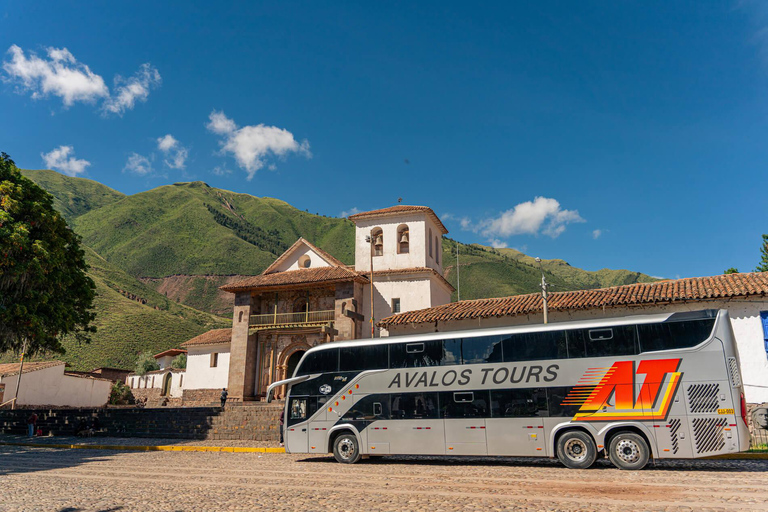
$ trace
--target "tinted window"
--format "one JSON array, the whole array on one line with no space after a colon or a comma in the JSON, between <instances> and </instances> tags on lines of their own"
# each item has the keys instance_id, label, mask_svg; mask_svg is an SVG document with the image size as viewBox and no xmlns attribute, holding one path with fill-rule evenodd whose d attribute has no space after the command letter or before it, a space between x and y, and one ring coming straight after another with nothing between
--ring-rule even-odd
<instances>
[{"instance_id":1,"label":"tinted window","mask_svg":"<svg viewBox=\"0 0 768 512\"><path fill-rule=\"evenodd\" d=\"M373 346L347 347L339 349L340 353L339 367L340 371L369 370L374 369L386 369L388 365L388 345L375 345Z\"/></svg>"},{"instance_id":2,"label":"tinted window","mask_svg":"<svg viewBox=\"0 0 768 512\"><path fill-rule=\"evenodd\" d=\"M408 368L432 366L440 365L443 358L443 344L441 340L412 343L403 343L390 345L390 368Z\"/></svg>"},{"instance_id":3,"label":"tinted window","mask_svg":"<svg viewBox=\"0 0 768 512\"><path fill-rule=\"evenodd\" d=\"M546 391L542 388L528 389L491 390L491 413L492 417L545 417L549 415L548 412Z\"/></svg>"},{"instance_id":4,"label":"tinted window","mask_svg":"<svg viewBox=\"0 0 768 512\"><path fill-rule=\"evenodd\" d=\"M566 401L566 398L571 390L569 387L558 387L554 388L546 388L548 401L549 415L553 417L565 417L572 418L576 413L580 407L580 405L571 403L570 400Z\"/></svg>"},{"instance_id":5,"label":"tinted window","mask_svg":"<svg viewBox=\"0 0 768 512\"><path fill-rule=\"evenodd\" d=\"M343 388L347 387L349 382L357 375L357 372L347 372L343 373L335 372L329 372L315 378L291 386L290 393L293 396L311 395L318 396L333 396Z\"/></svg>"},{"instance_id":6,"label":"tinted window","mask_svg":"<svg viewBox=\"0 0 768 512\"><path fill-rule=\"evenodd\" d=\"M637 326L641 351L643 352L684 348L696 346L706 340L711 334L714 324L714 319L673 322L668 322L657 324L642 324Z\"/></svg>"},{"instance_id":7,"label":"tinted window","mask_svg":"<svg viewBox=\"0 0 768 512\"><path fill-rule=\"evenodd\" d=\"M586 356L586 343L585 341L588 337L587 330L581 329L577 330L570 330L566 332L567 340L567 353L569 358L582 358Z\"/></svg>"},{"instance_id":8,"label":"tinted window","mask_svg":"<svg viewBox=\"0 0 768 512\"><path fill-rule=\"evenodd\" d=\"M389 419L390 415L389 406L389 395L370 395L358 401L341 419L349 421L358 420L364 420L371 421L376 420Z\"/></svg>"},{"instance_id":9,"label":"tinted window","mask_svg":"<svg viewBox=\"0 0 768 512\"><path fill-rule=\"evenodd\" d=\"M462 348L463 364L486 363L493 363L502 362L502 336L483 336L485 337L467 338L463 339Z\"/></svg>"},{"instance_id":10,"label":"tinted window","mask_svg":"<svg viewBox=\"0 0 768 512\"><path fill-rule=\"evenodd\" d=\"M503 341L503 353L505 362L525 361L532 360L563 359L567 358L566 337L564 331L551 331L547 332L538 332L507 335Z\"/></svg>"},{"instance_id":11,"label":"tinted window","mask_svg":"<svg viewBox=\"0 0 768 512\"><path fill-rule=\"evenodd\" d=\"M444 340L443 349L443 357L442 364L447 365L462 364L461 351L462 344L461 339L452 339L448 340Z\"/></svg>"},{"instance_id":12,"label":"tinted window","mask_svg":"<svg viewBox=\"0 0 768 512\"><path fill-rule=\"evenodd\" d=\"M439 397L440 405L441 417L446 418L483 418L488 417L488 391L450 392L442 392Z\"/></svg>"},{"instance_id":13,"label":"tinted window","mask_svg":"<svg viewBox=\"0 0 768 512\"><path fill-rule=\"evenodd\" d=\"M297 370L296 375L298 376L317 373L332 372L338 371L338 349L328 349L309 353L305 357L301 365Z\"/></svg>"},{"instance_id":14,"label":"tinted window","mask_svg":"<svg viewBox=\"0 0 768 512\"><path fill-rule=\"evenodd\" d=\"M639 353L637 341L637 331L635 326L613 326L615 327L588 330L585 341L587 354L587 357L597 357L621 355L634 355Z\"/></svg>"},{"instance_id":15,"label":"tinted window","mask_svg":"<svg viewBox=\"0 0 768 512\"><path fill-rule=\"evenodd\" d=\"M392 419L438 419L438 402L437 393L407 393L405 394L395 394L391 395L391 415Z\"/></svg>"}]
</instances>

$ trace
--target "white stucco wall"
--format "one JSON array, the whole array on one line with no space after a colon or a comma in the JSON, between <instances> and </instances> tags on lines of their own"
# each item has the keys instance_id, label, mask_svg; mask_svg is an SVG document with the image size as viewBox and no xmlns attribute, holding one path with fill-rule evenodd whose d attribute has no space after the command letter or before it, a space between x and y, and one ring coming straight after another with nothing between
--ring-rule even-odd
<instances>
[{"instance_id":1,"label":"white stucco wall","mask_svg":"<svg viewBox=\"0 0 768 512\"><path fill-rule=\"evenodd\" d=\"M22 374L17 404L22 405L43 405L81 407L101 407L107 402L113 382L106 380L64 375L65 365L61 365ZM5 384L5 400L15 397L18 375L0 378L0 382Z\"/></svg>"},{"instance_id":2,"label":"white stucco wall","mask_svg":"<svg viewBox=\"0 0 768 512\"><path fill-rule=\"evenodd\" d=\"M186 370L172 370L169 367L167 370L155 371L142 376L134 375L129 375L126 380L126 384L132 389L139 389L154 388L162 390L166 375L171 374L171 387L168 396L175 398L182 396L182 385L186 377Z\"/></svg>"},{"instance_id":3,"label":"white stucco wall","mask_svg":"<svg viewBox=\"0 0 768 512\"><path fill-rule=\"evenodd\" d=\"M373 260L374 270L382 270L402 268L427 267L436 268L434 263L429 266L426 242L426 233L428 221L426 214L420 213L407 214L370 219L361 219L356 221L355 242L355 270L360 271L370 271L370 245L364 238L370 235L372 228L382 228L384 240L383 256L374 256ZM409 252L405 254L398 254L397 228L403 224L407 225L409 230ZM433 227L433 233L441 233ZM437 270L442 272L441 268Z\"/></svg>"},{"instance_id":4,"label":"white stucco wall","mask_svg":"<svg viewBox=\"0 0 768 512\"><path fill-rule=\"evenodd\" d=\"M162 369L170 368L173 360L176 356L164 356L162 357L156 359L156 360L161 370Z\"/></svg>"},{"instance_id":5,"label":"white stucco wall","mask_svg":"<svg viewBox=\"0 0 768 512\"><path fill-rule=\"evenodd\" d=\"M229 364L230 358L230 344L215 344L217 345L189 347L186 371L183 384L183 389L205 389L224 388L228 387ZM218 361L216 367L210 367L210 358L212 353L218 353Z\"/></svg>"},{"instance_id":6,"label":"white stucco wall","mask_svg":"<svg viewBox=\"0 0 768 512\"><path fill-rule=\"evenodd\" d=\"M728 309L739 353L746 400L750 403L759 403L768 402L768 358L766 354L760 312L768 310L768 300L736 300L725 300L692 302L670 305L651 306L598 309L582 311L550 311L549 321L553 323L571 320L581 320L647 314L692 311L704 309ZM539 324L543 322L542 314L472 320L438 322L437 331L461 330L518 325ZM435 332L435 325L431 323L415 325L393 326L388 330L390 336Z\"/></svg>"},{"instance_id":7,"label":"white stucco wall","mask_svg":"<svg viewBox=\"0 0 768 512\"><path fill-rule=\"evenodd\" d=\"M307 255L310 260L310 268L328 267L330 264L324 260L321 256L307 246L302 244L293 252L287 256L285 261L284 261L274 270L281 272L291 270L297 270L304 267L299 267L299 260L303 255Z\"/></svg>"}]
</instances>

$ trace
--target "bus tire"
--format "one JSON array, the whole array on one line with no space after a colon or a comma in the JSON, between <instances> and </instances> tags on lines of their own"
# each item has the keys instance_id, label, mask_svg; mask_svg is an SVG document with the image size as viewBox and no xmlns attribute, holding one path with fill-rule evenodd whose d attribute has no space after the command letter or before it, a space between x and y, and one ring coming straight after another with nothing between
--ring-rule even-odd
<instances>
[{"instance_id":1,"label":"bus tire","mask_svg":"<svg viewBox=\"0 0 768 512\"><path fill-rule=\"evenodd\" d=\"M361 455L358 442L356 436L352 434L341 434L334 441L333 451L336 461L347 464L352 464L357 462L361 459Z\"/></svg>"},{"instance_id":2,"label":"bus tire","mask_svg":"<svg viewBox=\"0 0 768 512\"><path fill-rule=\"evenodd\" d=\"M573 469L587 469L595 462L597 455L597 449L592 437L583 431L571 430L561 435L557 442L557 458L567 467Z\"/></svg>"},{"instance_id":3,"label":"bus tire","mask_svg":"<svg viewBox=\"0 0 768 512\"><path fill-rule=\"evenodd\" d=\"M646 466L650 456L650 450L648 444L642 436L632 432L619 432L611 438L609 449L609 457L612 463L618 468L624 470L639 470Z\"/></svg>"}]
</instances>

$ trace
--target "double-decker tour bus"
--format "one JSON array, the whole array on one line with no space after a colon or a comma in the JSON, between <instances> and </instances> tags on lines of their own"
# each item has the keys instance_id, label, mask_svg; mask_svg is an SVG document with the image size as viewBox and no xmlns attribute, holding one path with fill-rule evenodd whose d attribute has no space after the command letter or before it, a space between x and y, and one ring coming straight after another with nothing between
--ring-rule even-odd
<instances>
[{"instance_id":1,"label":"double-decker tour bus","mask_svg":"<svg viewBox=\"0 0 768 512\"><path fill-rule=\"evenodd\" d=\"M306 351L293 377L270 385L268 398L275 387L286 385L285 444L288 453L332 453L340 463L355 463L362 457L399 454L556 457L568 468L589 468L599 456L607 455L615 466L624 469L642 469L650 458L695 458L747 450L750 442L736 345L726 310L704 310L695 312L631 316L619 318L427 334L330 343Z\"/></svg>"}]
</instances>

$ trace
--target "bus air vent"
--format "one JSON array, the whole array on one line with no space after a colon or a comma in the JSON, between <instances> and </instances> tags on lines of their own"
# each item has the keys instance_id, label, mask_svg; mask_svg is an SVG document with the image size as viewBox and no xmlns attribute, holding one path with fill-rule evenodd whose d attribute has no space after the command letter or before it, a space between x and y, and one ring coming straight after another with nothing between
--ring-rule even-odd
<instances>
[{"instance_id":1,"label":"bus air vent","mask_svg":"<svg viewBox=\"0 0 768 512\"><path fill-rule=\"evenodd\" d=\"M708 413L717 412L719 405L718 397L719 389L719 384L690 384L687 390L690 413Z\"/></svg>"},{"instance_id":2,"label":"bus air vent","mask_svg":"<svg viewBox=\"0 0 768 512\"><path fill-rule=\"evenodd\" d=\"M729 357L728 362L730 373L731 384L733 388L741 386L741 379L738 367L736 357Z\"/></svg>"},{"instance_id":3,"label":"bus air vent","mask_svg":"<svg viewBox=\"0 0 768 512\"><path fill-rule=\"evenodd\" d=\"M673 454L677 453L679 449L679 442L677 434L681 426L681 421L678 417L670 421L670 431L672 450Z\"/></svg>"},{"instance_id":4,"label":"bus air vent","mask_svg":"<svg viewBox=\"0 0 768 512\"><path fill-rule=\"evenodd\" d=\"M723 434L723 430L727 422L725 418L694 418L692 421L696 453L705 453L719 451L725 446L725 442Z\"/></svg>"}]
</instances>

